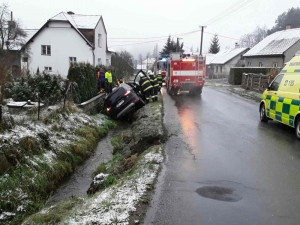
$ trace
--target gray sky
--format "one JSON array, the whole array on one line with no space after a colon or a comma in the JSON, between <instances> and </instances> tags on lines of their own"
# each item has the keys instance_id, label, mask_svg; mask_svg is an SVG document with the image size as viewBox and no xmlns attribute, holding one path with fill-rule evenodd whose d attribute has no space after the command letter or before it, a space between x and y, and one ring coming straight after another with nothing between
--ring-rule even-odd
<instances>
[{"instance_id":1,"label":"gray sky","mask_svg":"<svg viewBox=\"0 0 300 225\"><path fill-rule=\"evenodd\" d=\"M277 16L292 7L300 7L300 0L210 0L206 1L200 0L187 0L183 1L169 0L73 0L52 0L48 1L36 0L0 0L0 3L4 2L8 4L15 17L21 21L24 28L39 28L50 18L62 11L72 11L79 14L102 15L105 23L108 34L108 47L117 51L124 49L130 51L136 58L140 52L144 55L148 52L152 52L155 44L157 43L161 49L166 40L166 36L170 34L175 38L181 37L187 51L193 46L194 52L200 44L200 32L178 36L178 34L199 30L199 25L208 25L205 30L203 52L209 51L208 50L212 34L218 33L222 50L228 47L233 47L235 42L244 34L251 32L258 26L266 26L270 29L274 24Z\"/></svg>"}]
</instances>

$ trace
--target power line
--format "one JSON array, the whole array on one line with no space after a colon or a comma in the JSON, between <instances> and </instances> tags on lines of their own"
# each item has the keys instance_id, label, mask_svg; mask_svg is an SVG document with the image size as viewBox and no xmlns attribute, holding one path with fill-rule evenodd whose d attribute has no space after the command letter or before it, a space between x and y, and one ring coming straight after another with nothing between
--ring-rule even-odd
<instances>
[{"instance_id":1,"label":"power line","mask_svg":"<svg viewBox=\"0 0 300 225\"><path fill-rule=\"evenodd\" d=\"M217 18L216 16L215 19L211 19L208 24L209 25L210 25L216 22L221 19L225 19L223 18L226 17L230 16L234 14L240 10L244 8L254 2L256 0L247 0L249 1L244 1L239 4L235 7L234 6L231 10L227 10L228 12L228 13L224 15L220 14ZM227 12L225 10L225 12L223 14Z\"/></svg>"}]
</instances>

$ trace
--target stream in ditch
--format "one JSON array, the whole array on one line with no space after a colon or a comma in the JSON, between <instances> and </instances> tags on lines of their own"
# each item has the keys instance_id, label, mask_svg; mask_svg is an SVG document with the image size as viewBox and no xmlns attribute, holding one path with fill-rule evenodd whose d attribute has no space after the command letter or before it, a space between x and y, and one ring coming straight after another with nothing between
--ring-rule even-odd
<instances>
[{"instance_id":1,"label":"stream in ditch","mask_svg":"<svg viewBox=\"0 0 300 225\"><path fill-rule=\"evenodd\" d=\"M115 129L110 131L107 136L100 140L98 144L94 153L82 164L81 164L69 178L61 184L54 194L49 198L47 205L52 205L62 200L70 198L76 196L85 195L93 179L93 173L100 164L108 161L112 159L113 145L112 147L111 140L112 138L117 136L121 131L125 129L128 124L124 123L118 123L118 127Z\"/></svg>"}]
</instances>

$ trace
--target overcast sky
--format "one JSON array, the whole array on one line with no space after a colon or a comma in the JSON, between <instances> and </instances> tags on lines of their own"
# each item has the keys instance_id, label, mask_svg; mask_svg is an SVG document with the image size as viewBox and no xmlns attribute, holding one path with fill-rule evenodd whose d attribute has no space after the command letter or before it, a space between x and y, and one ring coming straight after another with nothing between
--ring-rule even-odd
<instances>
[{"instance_id":1,"label":"overcast sky","mask_svg":"<svg viewBox=\"0 0 300 225\"><path fill-rule=\"evenodd\" d=\"M141 52L144 56L148 52L152 53L155 43L161 49L167 37L170 33L175 40L179 36L184 43L185 49L189 51L192 46L195 52L200 44L200 32L182 35L182 34L199 30L199 25L206 25L204 36L204 42L203 51L207 53L212 35L216 32L219 36L221 49L232 47L242 35L253 31L256 26L266 26L270 29L274 24L277 16L292 7L300 7L300 0L209 0L205 1L201 0L186 0L182 1L170 0L62 0L50 0L46 1L38 0L0 0L0 3L5 2L13 12L15 18L21 20L23 28L39 28L50 18L62 11L72 11L79 14L98 15L103 16L108 35L108 47L118 52L123 49L127 50L133 54L136 58Z\"/></svg>"}]
</instances>

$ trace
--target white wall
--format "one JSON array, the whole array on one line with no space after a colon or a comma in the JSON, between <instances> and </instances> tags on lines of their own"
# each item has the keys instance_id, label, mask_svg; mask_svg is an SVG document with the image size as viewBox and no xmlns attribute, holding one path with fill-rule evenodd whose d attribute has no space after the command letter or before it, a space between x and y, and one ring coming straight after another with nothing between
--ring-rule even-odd
<instances>
[{"instance_id":1,"label":"white wall","mask_svg":"<svg viewBox=\"0 0 300 225\"><path fill-rule=\"evenodd\" d=\"M32 43L29 44L27 48L29 55L29 69L32 73L36 73L38 66L41 73L46 65L52 67L52 74L59 74L66 78L68 73L69 65L69 57L76 57L78 62L88 62L93 65L93 54L91 48L75 29L71 28L70 24L66 22L50 22L48 27L44 28L34 39ZM51 56L43 55L41 53L41 45L51 45Z\"/></svg>"},{"instance_id":2,"label":"white wall","mask_svg":"<svg viewBox=\"0 0 300 225\"><path fill-rule=\"evenodd\" d=\"M107 35L105 31L103 20L102 17L101 19L98 23L95 29L95 66L98 65L98 59L101 58L101 63L102 65L106 65L107 53L106 55L107 49ZM102 38L101 39L101 47L99 47L98 42L98 34L101 34Z\"/></svg>"}]
</instances>

